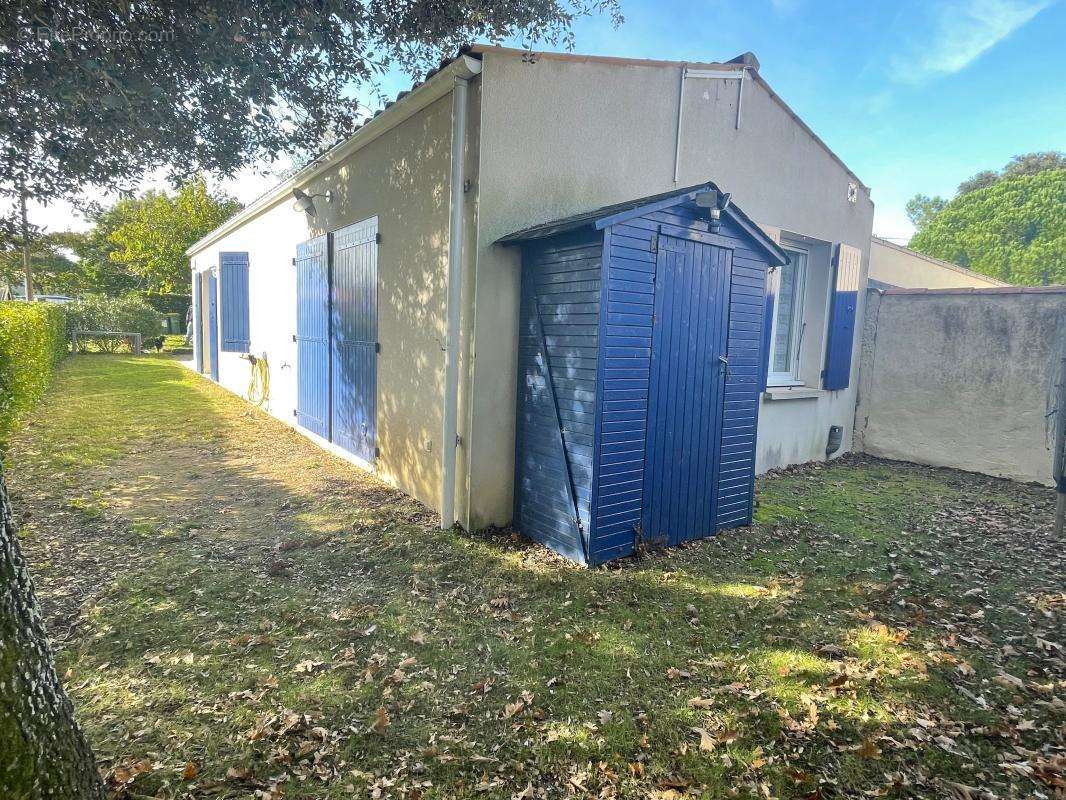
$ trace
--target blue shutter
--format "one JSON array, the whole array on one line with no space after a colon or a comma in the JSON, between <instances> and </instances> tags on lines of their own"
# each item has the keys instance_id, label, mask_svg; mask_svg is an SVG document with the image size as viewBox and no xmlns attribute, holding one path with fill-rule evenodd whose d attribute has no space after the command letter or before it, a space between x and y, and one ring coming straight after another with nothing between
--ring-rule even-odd
<instances>
[{"instance_id":1,"label":"blue shutter","mask_svg":"<svg viewBox=\"0 0 1066 800\"><path fill-rule=\"evenodd\" d=\"M330 342L328 237L323 235L297 245L295 262L296 278L297 405L296 418L299 425L326 439L330 439Z\"/></svg>"},{"instance_id":2,"label":"blue shutter","mask_svg":"<svg viewBox=\"0 0 1066 800\"><path fill-rule=\"evenodd\" d=\"M771 338L776 299L776 288L775 272L781 267L771 267L766 270L764 309L762 324L762 335L760 361L758 377L759 392L763 392L767 389L768 375L770 363Z\"/></svg>"},{"instance_id":3,"label":"blue shutter","mask_svg":"<svg viewBox=\"0 0 1066 800\"><path fill-rule=\"evenodd\" d=\"M330 296L331 370L331 439L342 448L368 462L373 462L377 454L376 420L378 323L377 266L377 216L332 233Z\"/></svg>"},{"instance_id":4,"label":"blue shutter","mask_svg":"<svg viewBox=\"0 0 1066 800\"><path fill-rule=\"evenodd\" d=\"M849 387L861 266L861 250L840 243L836 248L835 267L835 281L831 306L825 369L823 375L823 387L828 390L843 389Z\"/></svg>"},{"instance_id":5,"label":"blue shutter","mask_svg":"<svg viewBox=\"0 0 1066 800\"><path fill-rule=\"evenodd\" d=\"M249 258L246 252L225 252L220 254L222 350L229 352L247 352L250 348L249 317Z\"/></svg>"}]
</instances>

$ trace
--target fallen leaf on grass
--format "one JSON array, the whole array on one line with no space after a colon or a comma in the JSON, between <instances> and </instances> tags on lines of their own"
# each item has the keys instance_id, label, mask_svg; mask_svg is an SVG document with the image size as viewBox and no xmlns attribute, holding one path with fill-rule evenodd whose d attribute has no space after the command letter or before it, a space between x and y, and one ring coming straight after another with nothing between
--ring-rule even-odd
<instances>
[{"instance_id":1,"label":"fallen leaf on grass","mask_svg":"<svg viewBox=\"0 0 1066 800\"><path fill-rule=\"evenodd\" d=\"M700 738L700 750L709 752L714 750L717 743L714 737L706 728L694 727L690 729Z\"/></svg>"},{"instance_id":2,"label":"fallen leaf on grass","mask_svg":"<svg viewBox=\"0 0 1066 800\"><path fill-rule=\"evenodd\" d=\"M191 761L187 761L185 765L182 774L182 780L187 781L191 780L197 777L200 771L198 765Z\"/></svg>"},{"instance_id":3,"label":"fallen leaf on grass","mask_svg":"<svg viewBox=\"0 0 1066 800\"><path fill-rule=\"evenodd\" d=\"M1005 688L1024 690L1026 685L1020 678L1005 672L1001 672L991 679L996 683Z\"/></svg>"},{"instance_id":4,"label":"fallen leaf on grass","mask_svg":"<svg viewBox=\"0 0 1066 800\"><path fill-rule=\"evenodd\" d=\"M116 766L112 771L110 777L110 782L120 785L126 785L133 782L137 776L151 772L153 768L150 761L146 759L142 759L130 764Z\"/></svg>"},{"instance_id":5,"label":"fallen leaf on grass","mask_svg":"<svg viewBox=\"0 0 1066 800\"><path fill-rule=\"evenodd\" d=\"M868 759L875 759L880 757L882 751L880 749L873 740L869 738L864 740L862 744L858 749L858 753L860 757Z\"/></svg>"},{"instance_id":6,"label":"fallen leaf on grass","mask_svg":"<svg viewBox=\"0 0 1066 800\"><path fill-rule=\"evenodd\" d=\"M387 728L391 723L390 717L387 711L384 707L380 707L377 711L375 720L370 729L379 734L383 734Z\"/></svg>"}]
</instances>

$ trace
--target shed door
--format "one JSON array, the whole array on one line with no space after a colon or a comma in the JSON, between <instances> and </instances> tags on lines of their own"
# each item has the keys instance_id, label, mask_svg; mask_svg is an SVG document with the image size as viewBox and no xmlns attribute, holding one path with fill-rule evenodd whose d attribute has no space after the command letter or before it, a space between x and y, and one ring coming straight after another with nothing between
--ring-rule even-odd
<instances>
[{"instance_id":1,"label":"shed door","mask_svg":"<svg viewBox=\"0 0 1066 800\"><path fill-rule=\"evenodd\" d=\"M657 255L649 403L642 516L643 538L649 542L674 545L687 540L713 534L722 404L722 390L725 374L724 358L728 331L727 296L732 250L702 242L660 235Z\"/></svg>"},{"instance_id":2,"label":"shed door","mask_svg":"<svg viewBox=\"0 0 1066 800\"><path fill-rule=\"evenodd\" d=\"M341 447L368 462L373 461L376 453L377 288L377 217L338 230L332 234L332 354L333 362L332 395L332 439Z\"/></svg>"},{"instance_id":3,"label":"shed door","mask_svg":"<svg viewBox=\"0 0 1066 800\"><path fill-rule=\"evenodd\" d=\"M329 280L327 236L320 236L298 245L296 258L297 306L295 340L297 344L297 400L296 417L299 425L324 438L329 438L330 362L329 333Z\"/></svg>"}]
</instances>

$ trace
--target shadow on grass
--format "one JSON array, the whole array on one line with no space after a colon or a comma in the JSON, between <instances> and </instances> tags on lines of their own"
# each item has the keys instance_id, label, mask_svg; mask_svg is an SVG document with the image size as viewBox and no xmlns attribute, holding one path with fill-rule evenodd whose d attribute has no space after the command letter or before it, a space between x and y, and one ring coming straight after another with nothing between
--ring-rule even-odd
<instances>
[{"instance_id":1,"label":"shadow on grass","mask_svg":"<svg viewBox=\"0 0 1066 800\"><path fill-rule=\"evenodd\" d=\"M530 784L563 792L614 790L624 797L702 787L709 795L767 785L776 797L852 795L894 783L932 786L940 776L960 780L994 760L993 738L969 737L950 752L915 741L916 718L992 727L998 719L953 688L955 665L930 662L945 631L933 623L932 595L958 593L957 577L923 573L920 553L902 557L894 550L925 541L912 531L930 497L949 504L965 490L945 479L868 462L779 477L763 483L757 527L600 570L582 570L516 539L439 532L427 510L165 358L73 358L12 453L15 500L32 509L24 540L52 623L70 636L60 659L82 720L105 767L148 759L157 765L116 791L170 794L215 787L236 793L289 776L286 797L346 797L352 785L441 797L511 796ZM285 709L310 720L282 734ZM975 687L992 669L974 653ZM180 776L190 760L199 772L191 783Z\"/></svg>"}]
</instances>

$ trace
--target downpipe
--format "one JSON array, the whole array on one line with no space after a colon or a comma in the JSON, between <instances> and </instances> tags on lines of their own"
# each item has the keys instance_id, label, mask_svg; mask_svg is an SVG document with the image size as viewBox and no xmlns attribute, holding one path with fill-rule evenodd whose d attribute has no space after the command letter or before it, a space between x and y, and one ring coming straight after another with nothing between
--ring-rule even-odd
<instances>
[{"instance_id":1,"label":"downpipe","mask_svg":"<svg viewBox=\"0 0 1066 800\"><path fill-rule=\"evenodd\" d=\"M455 74L452 95L452 109L449 240L445 350L445 389L442 438L441 530L451 529L456 522L455 505L456 463L458 440L459 351L462 291L462 250L464 231L464 167L466 147L468 85L471 78L480 73L482 65L479 60L462 55L463 74Z\"/></svg>"}]
</instances>

